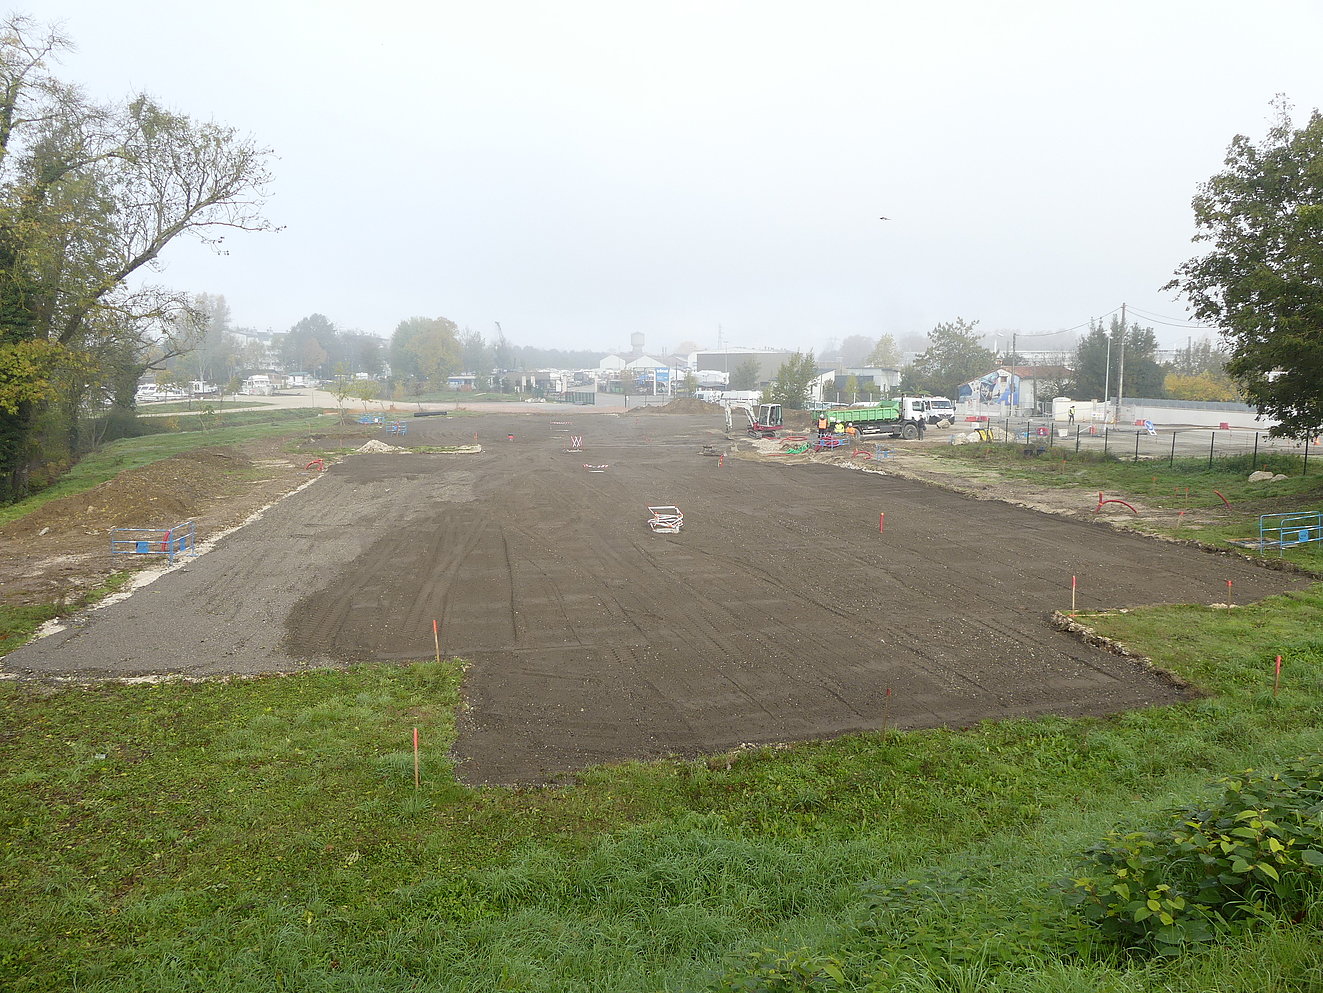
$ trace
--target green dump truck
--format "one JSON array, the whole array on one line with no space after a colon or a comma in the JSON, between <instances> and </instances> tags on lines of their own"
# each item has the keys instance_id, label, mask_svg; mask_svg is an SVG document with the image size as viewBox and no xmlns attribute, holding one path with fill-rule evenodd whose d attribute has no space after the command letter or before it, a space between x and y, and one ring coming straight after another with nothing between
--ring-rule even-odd
<instances>
[{"instance_id":1,"label":"green dump truck","mask_svg":"<svg viewBox=\"0 0 1323 993\"><path fill-rule=\"evenodd\" d=\"M853 424L859 431L861 436L899 437L908 440L921 438L926 425L926 415L922 408L920 398L901 397L893 400L885 400L863 406L825 408L814 410L814 421L825 414L833 428L838 423L845 425Z\"/></svg>"}]
</instances>

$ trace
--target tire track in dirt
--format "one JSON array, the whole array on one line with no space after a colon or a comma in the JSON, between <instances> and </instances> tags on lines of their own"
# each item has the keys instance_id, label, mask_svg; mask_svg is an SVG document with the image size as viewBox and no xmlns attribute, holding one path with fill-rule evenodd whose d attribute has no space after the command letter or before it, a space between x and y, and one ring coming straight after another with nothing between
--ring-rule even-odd
<instances>
[{"instance_id":1,"label":"tire track in dirt","mask_svg":"<svg viewBox=\"0 0 1323 993\"><path fill-rule=\"evenodd\" d=\"M630 418L597 418L581 454L563 454L563 440L533 431L537 418L495 414L423 428L426 444L468 443L475 429L490 447L475 456L352 456L201 558L117 605L87 615L70 633L30 645L4 659L10 672L98 674L261 672L348 661L422 659L433 655L431 618L442 620L442 651L469 659L456 753L460 775L471 782L544 782L592 762L716 751L737 745L831 736L880 726L891 687L891 726L965 725L989 716L1098 713L1181 699L1177 691L1133 662L1080 645L1046 623L1052 611L1068 605L1071 574L1084 578L1080 609L1213 599L1229 577L1246 600L1307 585L1296 577L1063 518L969 498L890 475L731 460L723 467L697 454L720 421L650 415L646 431ZM680 505L687 523L678 535L653 535L645 525L647 505ZM609 460L608 473L588 474L581 464ZM886 511L886 533L877 532L877 512Z\"/></svg>"}]
</instances>

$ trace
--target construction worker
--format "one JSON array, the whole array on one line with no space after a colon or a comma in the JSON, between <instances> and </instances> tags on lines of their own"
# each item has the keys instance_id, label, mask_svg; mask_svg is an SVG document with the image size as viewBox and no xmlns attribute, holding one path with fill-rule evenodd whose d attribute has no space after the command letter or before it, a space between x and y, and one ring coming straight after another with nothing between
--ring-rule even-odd
<instances>
[{"instance_id":1,"label":"construction worker","mask_svg":"<svg viewBox=\"0 0 1323 993\"><path fill-rule=\"evenodd\" d=\"M844 423L838 420L834 427L834 433L838 435L844 435Z\"/></svg>"},{"instance_id":2,"label":"construction worker","mask_svg":"<svg viewBox=\"0 0 1323 993\"><path fill-rule=\"evenodd\" d=\"M1068 411L1068 423L1072 425L1075 421L1075 408L1072 404Z\"/></svg>"},{"instance_id":3,"label":"construction worker","mask_svg":"<svg viewBox=\"0 0 1323 993\"><path fill-rule=\"evenodd\" d=\"M859 431L853 422L850 422L846 428L846 433L850 441L853 443L857 442Z\"/></svg>"},{"instance_id":4,"label":"construction worker","mask_svg":"<svg viewBox=\"0 0 1323 993\"><path fill-rule=\"evenodd\" d=\"M829 431L830 424L825 411L819 413L817 424L819 438L825 436Z\"/></svg>"}]
</instances>

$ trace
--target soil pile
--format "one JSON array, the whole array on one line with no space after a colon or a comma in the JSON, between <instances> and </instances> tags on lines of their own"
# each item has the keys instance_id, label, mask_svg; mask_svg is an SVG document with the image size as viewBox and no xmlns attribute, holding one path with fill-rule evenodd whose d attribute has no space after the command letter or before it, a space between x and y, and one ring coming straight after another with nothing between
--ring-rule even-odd
<instances>
[{"instance_id":1,"label":"soil pile","mask_svg":"<svg viewBox=\"0 0 1323 993\"><path fill-rule=\"evenodd\" d=\"M356 449L360 453L400 453L407 452L407 449L392 445L373 439Z\"/></svg>"},{"instance_id":2,"label":"soil pile","mask_svg":"<svg viewBox=\"0 0 1323 993\"><path fill-rule=\"evenodd\" d=\"M720 407L695 398L684 397L674 399L663 405L647 405L630 409L630 413L650 412L676 414L714 414L720 412Z\"/></svg>"},{"instance_id":3,"label":"soil pile","mask_svg":"<svg viewBox=\"0 0 1323 993\"><path fill-rule=\"evenodd\" d=\"M192 451L120 473L116 478L80 494L54 499L23 518L0 527L0 595L8 605L44 602L94 586L114 571L159 564L155 556L110 556L107 532L114 527L172 527L190 519L197 521L199 539L237 525L254 512L305 481L309 476L291 461L278 439L249 442L241 448L217 447Z\"/></svg>"},{"instance_id":4,"label":"soil pile","mask_svg":"<svg viewBox=\"0 0 1323 993\"><path fill-rule=\"evenodd\" d=\"M99 534L116 527L170 527L198 514L217 494L234 486L235 478L251 469L253 464L246 458L228 449L214 448L194 451L165 459L139 468L128 470L84 493L52 500L33 513L0 529L1 539L21 539L42 532L74 529Z\"/></svg>"}]
</instances>

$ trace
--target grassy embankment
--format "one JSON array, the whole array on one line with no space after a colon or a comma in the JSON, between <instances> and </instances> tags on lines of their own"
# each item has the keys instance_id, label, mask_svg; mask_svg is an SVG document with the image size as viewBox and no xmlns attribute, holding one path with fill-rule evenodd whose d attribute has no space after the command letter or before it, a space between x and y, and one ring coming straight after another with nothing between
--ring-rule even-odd
<instances>
[{"instance_id":1,"label":"grassy embankment","mask_svg":"<svg viewBox=\"0 0 1323 993\"><path fill-rule=\"evenodd\" d=\"M189 413L193 414L212 409L223 416L233 410L248 408L270 407L259 401L245 401L230 399L226 400L198 398L186 400L140 404L135 408L138 415L145 417L167 414Z\"/></svg>"},{"instance_id":2,"label":"grassy embankment","mask_svg":"<svg viewBox=\"0 0 1323 993\"><path fill-rule=\"evenodd\" d=\"M199 448L233 445L265 438L296 437L307 432L311 421L324 418L320 411L269 409L258 411L228 412L208 430L198 430L194 419L179 418L180 426L130 438L123 438L105 445L85 456L54 484L20 502L0 507L0 524L18 519L51 500L84 492L112 478L119 473ZM334 422L328 417L323 421L329 424Z\"/></svg>"},{"instance_id":3,"label":"grassy embankment","mask_svg":"<svg viewBox=\"0 0 1323 993\"><path fill-rule=\"evenodd\" d=\"M990 722L973 729L876 734L691 762L669 761L587 770L573 787L475 790L457 784L448 758L460 675L457 663L380 666L238 682L61 690L6 684L0 722L4 836L0 985L13 990L605 990L786 989L1048 991L1249 991L1323 990L1323 905L1296 924L1270 922L1168 961L1125 959L1078 932L1051 887L1108 827L1151 824L1158 809L1200 796L1211 776L1323 748L1318 716L1323 699L1323 589L1231 610L1171 606L1094 618L1092 624L1211 692L1197 702L1099 719ZM422 787L415 791L409 741L414 725L423 731ZM904 881L898 905L873 911L868 894ZM1281 696L1270 693L1274 655L1286 657Z\"/></svg>"},{"instance_id":4,"label":"grassy embankment","mask_svg":"<svg viewBox=\"0 0 1323 993\"><path fill-rule=\"evenodd\" d=\"M1007 478L1022 479L1039 485L1081 489L1081 507L1100 492L1169 513L1167 523L1143 522L1134 526L1156 533L1219 544L1230 538L1249 538L1258 535L1258 515L1323 511L1323 457L1310 458L1306 476L1304 460L1295 455L1259 454L1257 468L1288 476L1286 480L1249 482L1251 455L1217 457L1210 468L1207 458L1177 458L1170 467L1166 460L1137 462L1093 452L1075 452L1059 448L1040 458L1024 458L1018 445L983 444L935 448L932 454ZM1266 553L1323 573L1323 542ZM1199 511L1199 524L1191 524L1179 515L1180 511ZM1108 515L1125 526L1131 520L1118 508Z\"/></svg>"}]
</instances>

